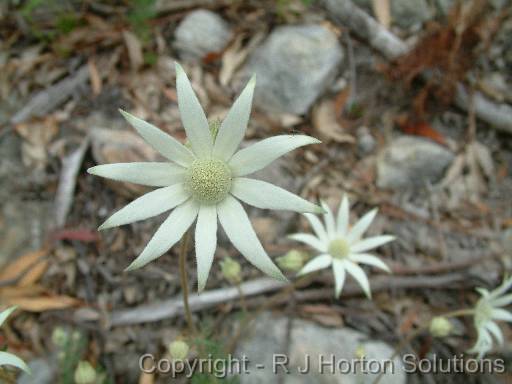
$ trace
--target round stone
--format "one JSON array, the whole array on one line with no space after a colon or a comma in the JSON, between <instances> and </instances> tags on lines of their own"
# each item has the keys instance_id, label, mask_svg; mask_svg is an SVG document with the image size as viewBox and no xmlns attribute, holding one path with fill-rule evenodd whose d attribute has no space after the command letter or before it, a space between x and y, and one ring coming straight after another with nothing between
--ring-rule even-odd
<instances>
[{"instance_id":1,"label":"round stone","mask_svg":"<svg viewBox=\"0 0 512 384\"><path fill-rule=\"evenodd\" d=\"M348 243L343 239L336 239L332 241L331 241L328 248L328 253L333 257L338 259L342 259L348 256L350 251L350 248Z\"/></svg>"},{"instance_id":2,"label":"round stone","mask_svg":"<svg viewBox=\"0 0 512 384\"><path fill-rule=\"evenodd\" d=\"M217 159L199 159L194 161L187 171L186 180L186 186L195 200L205 204L215 204L223 200L227 195L231 189L232 177L231 169L224 161Z\"/></svg>"}]
</instances>

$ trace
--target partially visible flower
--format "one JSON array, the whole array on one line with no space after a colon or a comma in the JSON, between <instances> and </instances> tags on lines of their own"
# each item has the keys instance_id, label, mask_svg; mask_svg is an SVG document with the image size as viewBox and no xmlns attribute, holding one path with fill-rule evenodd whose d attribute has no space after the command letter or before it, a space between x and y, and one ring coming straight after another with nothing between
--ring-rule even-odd
<instances>
[{"instance_id":1,"label":"partially visible flower","mask_svg":"<svg viewBox=\"0 0 512 384\"><path fill-rule=\"evenodd\" d=\"M478 354L479 358L483 357L492 347L494 338L499 344L503 344L503 336L502 332L495 321L503 321L512 322L512 313L502 307L512 304L512 294L504 294L509 290L512 285L512 276L504 281L502 284L494 290L490 292L484 288L475 289L480 293L481 297L476 304L474 311L474 324L478 334L476 344L467 352Z\"/></svg>"},{"instance_id":2,"label":"partially visible flower","mask_svg":"<svg viewBox=\"0 0 512 384\"><path fill-rule=\"evenodd\" d=\"M347 271L358 282L367 296L371 298L370 284L364 271L358 264L367 264L381 269L390 273L389 268L377 257L366 252L372 249L394 240L393 236L384 235L363 239L362 236L378 213L376 208L363 216L353 227L349 227L349 204L348 199L345 195L342 200L335 220L332 211L323 201L322 205L325 210L324 219L325 227L317 217L311 214L304 214L316 235L300 233L289 236L293 239L305 243L321 253L307 263L298 274L301 275L329 267L332 267L335 280L335 296L340 297Z\"/></svg>"},{"instance_id":3,"label":"partially visible flower","mask_svg":"<svg viewBox=\"0 0 512 384\"><path fill-rule=\"evenodd\" d=\"M169 344L169 352L172 358L176 360L183 360L188 356L189 350L190 349L187 343L181 340L177 340Z\"/></svg>"},{"instance_id":4,"label":"partially visible flower","mask_svg":"<svg viewBox=\"0 0 512 384\"><path fill-rule=\"evenodd\" d=\"M76 384L94 384L96 381L97 373L93 366L87 361L80 361L75 369L74 378Z\"/></svg>"},{"instance_id":5,"label":"partially visible flower","mask_svg":"<svg viewBox=\"0 0 512 384\"><path fill-rule=\"evenodd\" d=\"M259 170L293 149L320 141L305 135L284 135L268 138L246 148L237 151L247 128L255 84L255 78L251 79L230 110L213 138L205 114L182 67L176 63L176 84L180 114L190 145L190 149L156 127L123 111L122 115L151 146L167 158L170 162L148 163L125 163L101 165L88 169L89 173L111 179L156 187L161 187L140 197L110 217L99 229L110 228L149 218L174 209L156 232L143 251L126 270L140 268L168 251L183 235L196 219L195 242L199 291L204 289L211 267L217 242L217 218L234 246L255 266L268 275L286 281L284 276L262 247L239 200L261 209L280 209L301 212L324 212L321 208L287 191L266 182L245 177Z\"/></svg>"},{"instance_id":6,"label":"partially visible flower","mask_svg":"<svg viewBox=\"0 0 512 384\"><path fill-rule=\"evenodd\" d=\"M279 257L276 259L278 266L283 269L295 272L299 271L302 268L307 257L307 253L292 249L283 256Z\"/></svg>"},{"instance_id":7,"label":"partially visible flower","mask_svg":"<svg viewBox=\"0 0 512 384\"><path fill-rule=\"evenodd\" d=\"M0 351L0 366L8 365L16 367L30 374L30 369L23 360L16 356L10 353L4 351ZM0 313L0 328L7 318L17 307L10 307Z\"/></svg>"},{"instance_id":8,"label":"partially visible flower","mask_svg":"<svg viewBox=\"0 0 512 384\"><path fill-rule=\"evenodd\" d=\"M441 316L436 316L431 320L429 328L431 335L438 338L442 338L447 336L451 333L453 329L453 325L450 320L445 317Z\"/></svg>"},{"instance_id":9,"label":"partially visible flower","mask_svg":"<svg viewBox=\"0 0 512 384\"><path fill-rule=\"evenodd\" d=\"M235 260L228 256L226 257L220 262L221 270L223 277L232 284L239 284L241 281L241 267L239 263Z\"/></svg>"}]
</instances>

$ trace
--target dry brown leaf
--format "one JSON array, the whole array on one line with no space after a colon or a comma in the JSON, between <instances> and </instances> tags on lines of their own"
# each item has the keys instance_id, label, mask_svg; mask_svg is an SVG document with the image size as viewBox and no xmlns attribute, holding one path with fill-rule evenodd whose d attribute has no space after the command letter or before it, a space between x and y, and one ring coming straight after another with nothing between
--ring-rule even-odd
<instances>
[{"instance_id":1,"label":"dry brown leaf","mask_svg":"<svg viewBox=\"0 0 512 384\"><path fill-rule=\"evenodd\" d=\"M142 45L136 35L129 31L123 29L123 38L127 48L131 66L133 70L137 70L143 65L144 61L142 49Z\"/></svg>"},{"instance_id":2,"label":"dry brown leaf","mask_svg":"<svg viewBox=\"0 0 512 384\"><path fill-rule=\"evenodd\" d=\"M100 94L102 89L102 80L100 75L94 59L90 58L88 61L88 66L90 77L91 87L94 95L96 96Z\"/></svg>"},{"instance_id":3,"label":"dry brown leaf","mask_svg":"<svg viewBox=\"0 0 512 384\"><path fill-rule=\"evenodd\" d=\"M39 285L33 285L29 286L18 287L8 286L0 288L0 298L4 301L10 299L20 297L34 297L39 296L45 293L45 288Z\"/></svg>"},{"instance_id":4,"label":"dry brown leaf","mask_svg":"<svg viewBox=\"0 0 512 384\"><path fill-rule=\"evenodd\" d=\"M58 120L53 116L47 116L47 117L16 125L15 130L24 140L22 144L22 159L24 164L29 167L34 167L42 170L46 165L48 156L48 145L58 132Z\"/></svg>"},{"instance_id":5,"label":"dry brown leaf","mask_svg":"<svg viewBox=\"0 0 512 384\"><path fill-rule=\"evenodd\" d=\"M50 310L55 310L68 308L76 306L80 304L80 301L74 298L68 296L62 295L56 295L54 296L26 297L18 297L4 298L8 305L14 305L19 307L20 309L31 312L42 312Z\"/></svg>"},{"instance_id":6,"label":"dry brown leaf","mask_svg":"<svg viewBox=\"0 0 512 384\"><path fill-rule=\"evenodd\" d=\"M382 25L387 29L389 29L391 23L390 2L389 0L372 0L372 5L375 16L381 25Z\"/></svg>"},{"instance_id":7,"label":"dry brown leaf","mask_svg":"<svg viewBox=\"0 0 512 384\"><path fill-rule=\"evenodd\" d=\"M224 87L228 85L235 72L244 62L249 54L254 48L257 45L263 40L265 33L259 32L253 36L245 48L242 48L242 42L246 36L242 34L238 35L233 43L225 51L222 57L222 64L219 76L219 82Z\"/></svg>"},{"instance_id":8,"label":"dry brown leaf","mask_svg":"<svg viewBox=\"0 0 512 384\"><path fill-rule=\"evenodd\" d=\"M319 304L317 305L305 305L300 308L303 313L313 320L324 326L333 327L341 327L343 324L343 319L341 315L335 310L331 307L326 305Z\"/></svg>"},{"instance_id":9,"label":"dry brown leaf","mask_svg":"<svg viewBox=\"0 0 512 384\"><path fill-rule=\"evenodd\" d=\"M325 100L314 106L312 113L312 121L314 127L321 139L326 140L332 140L341 143L354 143L355 141L354 137L348 134L343 133L342 128L338 122L336 117L335 104L332 100Z\"/></svg>"},{"instance_id":10,"label":"dry brown leaf","mask_svg":"<svg viewBox=\"0 0 512 384\"><path fill-rule=\"evenodd\" d=\"M20 279L17 283L18 286L26 286L35 284L48 268L48 261L43 259L48 255L49 249L44 248L40 250L27 253L7 265L0 273L0 281L6 281ZM23 277L19 277L23 274Z\"/></svg>"}]
</instances>

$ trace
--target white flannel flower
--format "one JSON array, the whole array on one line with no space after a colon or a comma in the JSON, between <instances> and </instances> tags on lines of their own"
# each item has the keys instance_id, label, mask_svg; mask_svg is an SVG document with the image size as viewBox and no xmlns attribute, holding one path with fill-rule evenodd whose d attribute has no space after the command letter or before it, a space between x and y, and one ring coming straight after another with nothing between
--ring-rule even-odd
<instances>
[{"instance_id":1,"label":"white flannel flower","mask_svg":"<svg viewBox=\"0 0 512 384\"><path fill-rule=\"evenodd\" d=\"M362 235L370 225L377 213L376 208L363 216L353 227L349 227L349 205L348 198L344 195L339 208L336 222L332 212L328 206L322 202L322 206L326 212L324 216L325 228L315 215L309 214L304 214L316 235L301 233L291 235L290 238L305 243L321 253L307 263L298 274L302 275L332 266L335 282L335 296L340 297L347 271L358 282L367 296L371 299L371 294L369 282L365 273L358 263L371 265L390 273L389 268L377 257L366 252L372 249L395 239L393 236L384 235L362 239Z\"/></svg>"},{"instance_id":2,"label":"white flannel flower","mask_svg":"<svg viewBox=\"0 0 512 384\"><path fill-rule=\"evenodd\" d=\"M30 370L26 363L18 357L10 353L4 351L0 351L0 366L8 365L16 367L30 374ZM17 307L11 307L0 313L0 328L7 318Z\"/></svg>"},{"instance_id":3,"label":"white flannel flower","mask_svg":"<svg viewBox=\"0 0 512 384\"><path fill-rule=\"evenodd\" d=\"M211 134L206 116L182 67L176 63L176 84L180 114L190 144L191 150L156 127L123 111L123 116L152 147L167 158L170 162L134 163L122 163L94 166L87 171L92 174L116 180L157 187L161 187L138 198L108 218L98 229L111 228L151 217L174 209L156 232L143 251L130 265L127 270L140 268L168 251L184 234L197 218L195 230L195 244L199 291L203 290L211 267L217 242L217 217L233 245L255 266L268 275L282 280L286 279L264 250L253 229L244 209L238 200L262 209L280 209L301 212L324 212L321 208L283 189L266 182L245 177L261 169L288 152L301 146L321 142L316 139L305 135L284 135L268 138L241 150L237 150L245 133L249 119L255 83L254 76L248 83L235 102L222 123L215 138Z\"/></svg>"},{"instance_id":4,"label":"white flannel flower","mask_svg":"<svg viewBox=\"0 0 512 384\"><path fill-rule=\"evenodd\" d=\"M483 357L492 347L494 337L499 344L503 344L503 336L502 332L495 321L503 321L512 322L512 313L502 307L506 306L512 303L512 294L505 294L512 285L512 276L503 282L498 288L490 292L486 289L482 288L475 289L480 293L481 297L476 304L474 311L474 324L478 335L476 343L468 352L478 354L479 358Z\"/></svg>"}]
</instances>

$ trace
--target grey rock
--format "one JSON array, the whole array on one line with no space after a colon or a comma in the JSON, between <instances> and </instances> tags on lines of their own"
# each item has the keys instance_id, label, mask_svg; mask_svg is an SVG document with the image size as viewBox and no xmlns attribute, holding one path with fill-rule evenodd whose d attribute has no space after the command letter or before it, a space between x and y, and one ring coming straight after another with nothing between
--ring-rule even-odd
<instances>
[{"instance_id":1,"label":"grey rock","mask_svg":"<svg viewBox=\"0 0 512 384\"><path fill-rule=\"evenodd\" d=\"M432 12L428 5L426 0L393 0L391 3L391 14L393 22L397 25L404 28L408 28L418 24L420 24L432 18L433 16Z\"/></svg>"},{"instance_id":2,"label":"grey rock","mask_svg":"<svg viewBox=\"0 0 512 384\"><path fill-rule=\"evenodd\" d=\"M247 339L243 340L237 349L237 356L241 357L246 356L249 362L247 367L249 372L240 375L241 384L278 384L282 378L284 384L314 383L321 384L371 384L377 376L369 372L363 373L364 366L358 356L358 351L362 351L366 357L367 363L374 360L379 362L388 361L388 373L393 366L394 374L390 373L383 375L381 384L401 384L406 382L400 359L388 360L393 353L393 348L381 342L368 340L366 335L347 328L335 329L322 327L310 322L294 319L290 325L290 332L289 345L286 346L288 322L289 320L285 317L264 313L255 322ZM279 359L280 353L287 357L289 374L286 374L276 365L277 375L272 371L273 359ZM342 368L333 374L330 367L326 365L333 359ZM310 371L300 374L297 369L305 367L306 356L309 356ZM319 365L320 359L323 359L324 365L323 373ZM262 364L264 368L258 369L257 364ZM349 370L350 366L352 372L344 372ZM373 370L377 366L375 361Z\"/></svg>"},{"instance_id":3,"label":"grey rock","mask_svg":"<svg viewBox=\"0 0 512 384\"><path fill-rule=\"evenodd\" d=\"M29 362L28 365L32 372L32 374L22 373L18 380L18 384L51 384L54 380L55 372L54 368L47 360L43 359L36 359Z\"/></svg>"},{"instance_id":4,"label":"grey rock","mask_svg":"<svg viewBox=\"0 0 512 384\"><path fill-rule=\"evenodd\" d=\"M394 141L381 152L377 164L377 170L378 174L377 185L382 188L391 188L393 189L411 187L424 187L427 182L434 183L440 179L448 165L452 162L454 155L448 149L428 140L409 136L402 136Z\"/></svg>"},{"instance_id":5,"label":"grey rock","mask_svg":"<svg viewBox=\"0 0 512 384\"><path fill-rule=\"evenodd\" d=\"M376 145L376 141L375 139L370 133L367 127L360 127L357 132L357 141L358 149L362 155L367 154L371 152L375 149Z\"/></svg>"},{"instance_id":6,"label":"grey rock","mask_svg":"<svg viewBox=\"0 0 512 384\"><path fill-rule=\"evenodd\" d=\"M23 201L13 198L6 201L0 209L0 266L29 251L36 250L41 248L46 234L53 224L51 219L53 207L53 203L49 201Z\"/></svg>"},{"instance_id":7,"label":"grey rock","mask_svg":"<svg viewBox=\"0 0 512 384\"><path fill-rule=\"evenodd\" d=\"M176 29L174 46L178 51L182 59L192 61L201 59L207 54L211 52L219 52L223 50L231 38L232 32L228 24L217 14L207 10L200 9L192 12L186 16Z\"/></svg>"},{"instance_id":8,"label":"grey rock","mask_svg":"<svg viewBox=\"0 0 512 384\"><path fill-rule=\"evenodd\" d=\"M284 26L275 29L264 43L252 53L244 72L248 76L254 73L257 75L257 86L255 92L255 104L260 107L270 112L304 114L332 81L343 58L343 52L334 33L319 25L303 25L299 26Z\"/></svg>"}]
</instances>

